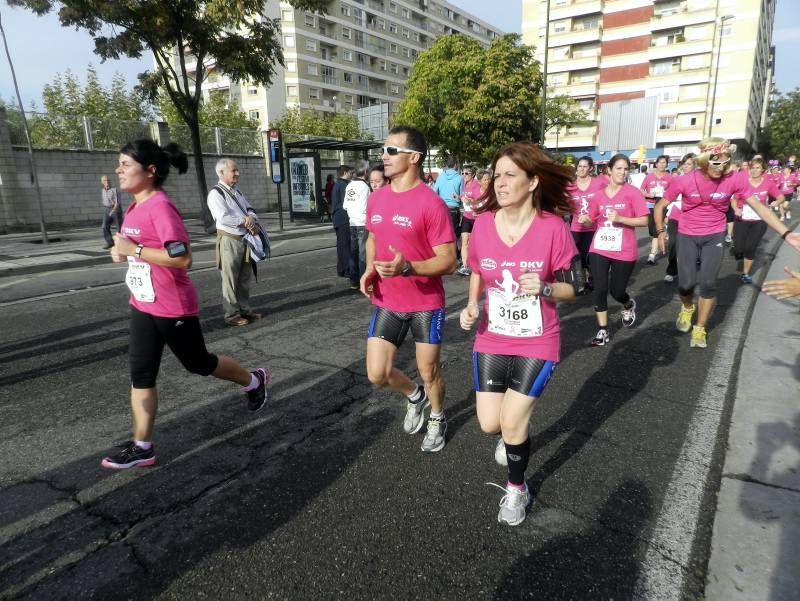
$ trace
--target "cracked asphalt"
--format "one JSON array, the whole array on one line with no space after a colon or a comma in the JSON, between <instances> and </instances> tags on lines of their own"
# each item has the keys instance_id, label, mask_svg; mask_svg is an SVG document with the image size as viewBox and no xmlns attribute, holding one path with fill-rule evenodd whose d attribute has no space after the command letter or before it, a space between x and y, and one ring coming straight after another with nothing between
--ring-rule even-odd
<instances>
[{"instance_id":1,"label":"cracked asphalt","mask_svg":"<svg viewBox=\"0 0 800 601\"><path fill-rule=\"evenodd\" d=\"M589 298L562 308L563 360L533 416L534 437L527 481L536 499L527 520L517 528L501 527L495 520L501 493L485 482L504 483L504 470L493 463L494 439L481 434L475 419L470 364L471 336L458 328L457 313L465 304L466 278L447 277L448 313L442 358L447 389L448 445L439 454L425 455L418 450L422 436L402 433L403 400L369 386L364 369L364 338L371 306L336 276L332 248L281 257L267 267L253 292L253 304L266 318L243 329L222 327L218 274L211 269L192 273L200 295L202 322L211 352L233 355L250 368L268 364L273 374L270 403L258 414L249 414L243 397L232 384L189 374L166 352L159 380L161 405L155 433L157 467L110 474L98 466L103 453L129 436L126 290L120 284L20 302L0 308L0 542L0 599L525 599L634 599L646 554L655 552L676 563L684 598L698 598L703 592L715 489L706 491L691 559L680 563L652 535L691 417L706 410L699 401L719 328L739 286L731 257L726 257L706 352L695 350L672 326L678 305L673 286L662 282L665 264L638 266L630 285L639 306L636 326L623 331L612 316L612 345L602 349L587 346L596 329ZM399 353L398 366L413 375L413 347L408 340ZM719 445L706 460L718 481L722 451Z\"/></svg>"}]
</instances>

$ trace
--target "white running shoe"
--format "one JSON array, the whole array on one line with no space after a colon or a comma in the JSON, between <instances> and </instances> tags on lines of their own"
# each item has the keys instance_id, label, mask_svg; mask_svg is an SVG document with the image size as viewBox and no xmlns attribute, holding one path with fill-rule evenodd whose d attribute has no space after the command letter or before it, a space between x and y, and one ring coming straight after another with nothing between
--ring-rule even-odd
<instances>
[{"instance_id":1,"label":"white running shoe","mask_svg":"<svg viewBox=\"0 0 800 601\"><path fill-rule=\"evenodd\" d=\"M628 327L632 326L636 319L636 301L631 298L631 307L627 309L623 307L621 314L623 326Z\"/></svg>"},{"instance_id":2,"label":"white running shoe","mask_svg":"<svg viewBox=\"0 0 800 601\"><path fill-rule=\"evenodd\" d=\"M508 464L505 445L501 435L499 437L495 448L494 455L495 461L498 465L502 466L507 467Z\"/></svg>"},{"instance_id":3,"label":"white running shoe","mask_svg":"<svg viewBox=\"0 0 800 601\"><path fill-rule=\"evenodd\" d=\"M438 452L445 446L447 426L446 418L442 415L441 417L429 417L428 421L426 434L421 445L422 452Z\"/></svg>"},{"instance_id":4,"label":"white running shoe","mask_svg":"<svg viewBox=\"0 0 800 601\"><path fill-rule=\"evenodd\" d=\"M504 524L511 526L517 526L525 520L527 510L531 502L531 496L526 483L523 491L511 486L503 487L493 483L486 483L502 490L506 493L501 500L500 505L500 510L498 514L498 522Z\"/></svg>"},{"instance_id":5,"label":"white running shoe","mask_svg":"<svg viewBox=\"0 0 800 601\"><path fill-rule=\"evenodd\" d=\"M671 275L668 274L664 276L664 282L671 283L674 281L675 277Z\"/></svg>"},{"instance_id":6,"label":"white running shoe","mask_svg":"<svg viewBox=\"0 0 800 601\"><path fill-rule=\"evenodd\" d=\"M424 411L431 404L423 388L423 399L416 403L409 401L407 403L407 409L403 424L404 431L408 434L415 434L420 431L424 423Z\"/></svg>"},{"instance_id":7,"label":"white running shoe","mask_svg":"<svg viewBox=\"0 0 800 601\"><path fill-rule=\"evenodd\" d=\"M647 262L650 265L654 265L655 263L656 255L651 253L651 254L648 255Z\"/></svg>"}]
</instances>

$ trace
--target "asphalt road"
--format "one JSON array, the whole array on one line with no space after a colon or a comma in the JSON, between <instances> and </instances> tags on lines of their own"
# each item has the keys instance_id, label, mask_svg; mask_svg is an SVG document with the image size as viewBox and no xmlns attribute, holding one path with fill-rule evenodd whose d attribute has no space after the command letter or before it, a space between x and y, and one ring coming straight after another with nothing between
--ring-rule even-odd
<instances>
[{"instance_id":1,"label":"asphalt road","mask_svg":"<svg viewBox=\"0 0 800 601\"><path fill-rule=\"evenodd\" d=\"M268 364L274 375L270 405L254 418L234 385L189 374L166 352L159 383L161 403L155 438L158 467L111 474L98 466L103 453L130 436L127 397L127 292L113 268L38 275L12 286L0 281L0 454L0 599L577 599L660 598L643 587L654 555L672 564L682 598L702 596L715 491L704 489L690 558L673 558L663 546L663 521L665 499L687 434L710 392L703 387L717 346L738 344L719 333L740 287L730 256L723 266L719 304L711 321L708 350L693 349L672 324L679 305L672 285L662 282L665 264L637 266L631 286L639 306L636 326L623 331L612 300L612 345L601 349L587 346L596 329L590 298L562 308L563 360L535 412L528 483L536 498L526 522L514 529L495 522L502 493L485 482L504 483L505 472L492 461L495 439L481 434L475 418L470 366L471 336L458 328L457 313L464 306L467 278L447 277L448 313L442 359L447 389L448 445L437 455L419 451L422 436L402 433L403 399L371 388L364 372L364 338L371 306L336 275L334 250L308 247L274 258L253 289L253 304L266 318L243 329L222 327L218 274L199 257L192 276L198 288L207 343L213 352L233 355L249 368ZM399 367L413 374L413 347L408 340L399 354ZM699 464L717 473L722 455L718 444Z\"/></svg>"}]
</instances>

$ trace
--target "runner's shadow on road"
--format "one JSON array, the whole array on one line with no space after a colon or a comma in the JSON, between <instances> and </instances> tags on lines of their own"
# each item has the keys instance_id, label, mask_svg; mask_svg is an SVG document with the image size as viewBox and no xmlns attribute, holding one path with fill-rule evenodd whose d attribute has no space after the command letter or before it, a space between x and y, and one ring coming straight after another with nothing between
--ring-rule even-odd
<instances>
[{"instance_id":1,"label":"runner's shadow on road","mask_svg":"<svg viewBox=\"0 0 800 601\"><path fill-rule=\"evenodd\" d=\"M603 504L598 517L582 532L556 536L514 563L503 577L492 598L496 601L509 601L538 598L535 592L541 588L543 582L553 583L550 589L559 591L559 595L548 599L629 599L635 587L640 569L637 557L641 531L646 527L652 513L652 500L648 487L636 480L627 480L619 485ZM548 509L534 510L527 520L534 520ZM613 529L613 524L626 523L626 532Z\"/></svg>"},{"instance_id":2,"label":"runner's shadow on road","mask_svg":"<svg viewBox=\"0 0 800 601\"><path fill-rule=\"evenodd\" d=\"M157 427L159 468L112 473L100 469L98 455L85 456L0 491L0 555L11 560L0 565L0 595L12 597L28 594L41 599L117 598L152 599L182 575L218 552L233 553L269 538L274 531L297 517L353 463L383 432L398 413L384 404L372 405L373 389L364 383L361 358L333 373L309 368L305 373L314 383L286 396L279 395L253 420L240 396L221 398L201 408L181 414Z\"/></svg>"},{"instance_id":3,"label":"runner's shadow on road","mask_svg":"<svg viewBox=\"0 0 800 601\"><path fill-rule=\"evenodd\" d=\"M546 429L531 438L531 456L566 434L566 438L559 445L554 453L544 461L528 479L528 485L535 498L547 479L558 471L562 465L575 456L602 426L619 410L646 388L654 368L674 363L678 350L678 331L662 325L642 330L627 338L619 338L612 342L604 365L587 379L566 412ZM660 343L655 350L652 341L657 335Z\"/></svg>"}]
</instances>

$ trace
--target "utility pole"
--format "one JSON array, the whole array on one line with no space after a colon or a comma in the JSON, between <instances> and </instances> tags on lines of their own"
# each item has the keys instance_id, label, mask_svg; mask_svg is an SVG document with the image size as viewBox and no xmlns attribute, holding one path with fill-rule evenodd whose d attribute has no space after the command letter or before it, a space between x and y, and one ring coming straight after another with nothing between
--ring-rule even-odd
<instances>
[{"instance_id":1,"label":"utility pole","mask_svg":"<svg viewBox=\"0 0 800 601\"><path fill-rule=\"evenodd\" d=\"M719 21L719 37L715 62L715 70L713 86L713 92L711 102L711 108L708 126L708 137L711 137L714 119L715 102L717 93L717 84L721 50L723 29L726 21L734 19L734 15L729 15L720 16Z\"/></svg>"},{"instance_id":2,"label":"utility pole","mask_svg":"<svg viewBox=\"0 0 800 601\"><path fill-rule=\"evenodd\" d=\"M542 80L541 116L541 125L540 144L544 149L545 143L545 133L546 129L545 122L547 87L547 74L549 43L549 28L550 6L550 0L547 0L546 5L545 40L544 41L544 54Z\"/></svg>"},{"instance_id":3,"label":"utility pole","mask_svg":"<svg viewBox=\"0 0 800 601\"><path fill-rule=\"evenodd\" d=\"M14 87L24 126L27 142L32 182L34 186L37 202L42 240L43 245L47 245L49 242L46 229L43 210L41 195L36 167L35 158L33 152L30 131L24 108L20 94L13 64L10 54L4 29L2 23L2 14L0 14L0 35L2 35L5 51L10 68Z\"/></svg>"}]
</instances>

